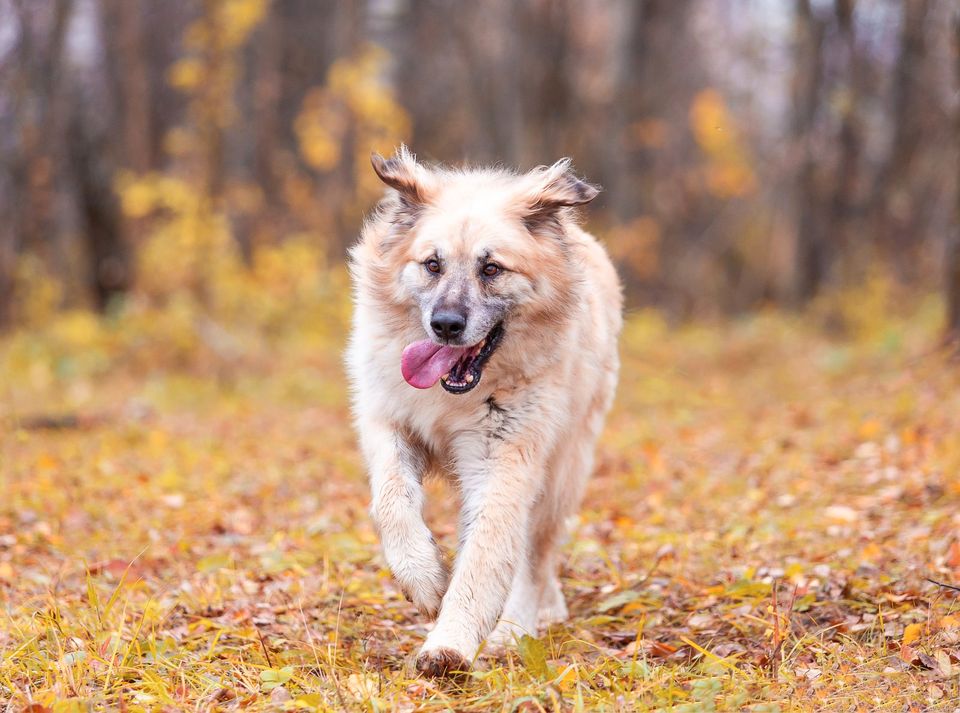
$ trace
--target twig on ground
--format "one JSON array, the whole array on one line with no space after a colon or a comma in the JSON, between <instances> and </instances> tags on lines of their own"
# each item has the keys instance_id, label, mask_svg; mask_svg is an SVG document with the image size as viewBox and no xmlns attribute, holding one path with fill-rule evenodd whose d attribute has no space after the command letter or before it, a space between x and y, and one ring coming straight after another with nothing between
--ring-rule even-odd
<instances>
[{"instance_id":1,"label":"twig on ground","mask_svg":"<svg viewBox=\"0 0 960 713\"><path fill-rule=\"evenodd\" d=\"M782 642L780 631L780 617L778 609L778 592L779 580L774 580L771 593L772 597L772 611L774 619L773 626L773 638L772 642L773 646L770 656L770 663L771 675L774 680L778 680L779 661Z\"/></svg>"},{"instance_id":2,"label":"twig on ground","mask_svg":"<svg viewBox=\"0 0 960 713\"><path fill-rule=\"evenodd\" d=\"M257 626L256 630L263 650L269 668L273 670L273 663L261 632Z\"/></svg>"},{"instance_id":3,"label":"twig on ground","mask_svg":"<svg viewBox=\"0 0 960 713\"><path fill-rule=\"evenodd\" d=\"M940 587L950 590L960 592L960 586L956 586L937 581L929 578L924 577L927 581Z\"/></svg>"}]
</instances>

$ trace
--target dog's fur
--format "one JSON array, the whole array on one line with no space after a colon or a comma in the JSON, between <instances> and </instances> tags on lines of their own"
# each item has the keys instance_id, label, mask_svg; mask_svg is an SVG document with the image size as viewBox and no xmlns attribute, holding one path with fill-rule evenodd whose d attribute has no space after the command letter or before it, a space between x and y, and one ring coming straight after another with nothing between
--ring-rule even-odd
<instances>
[{"instance_id":1,"label":"dog's fur","mask_svg":"<svg viewBox=\"0 0 960 713\"><path fill-rule=\"evenodd\" d=\"M602 246L576 224L575 206L591 201L598 190L576 178L567 159L522 175L498 169L448 169L424 166L403 148L391 160L373 155L374 169L391 189L363 228L350 260L355 296L353 332L347 357L356 425L369 471L372 493L371 513L380 534L385 559L402 590L422 614L437 620L418 656L417 667L429 675L467 669L485 639L503 643L546 622L565 619L567 612L557 575L557 550L566 518L576 511L593 464L595 444L614 393L619 365L616 340L621 327L622 291L615 271ZM448 393L438 384L422 391L409 386L400 373L401 352L407 344L429 337L439 342L429 328L433 311L453 301L469 314L462 344L476 344L501 319L504 332L476 387L463 394ZM459 553L452 574L422 516L422 479L427 472L447 474L458 486L462 497ZM504 270L493 279L481 276L482 265L492 260ZM432 274L424 264L435 256L443 262L443 274Z\"/></svg>"}]
</instances>

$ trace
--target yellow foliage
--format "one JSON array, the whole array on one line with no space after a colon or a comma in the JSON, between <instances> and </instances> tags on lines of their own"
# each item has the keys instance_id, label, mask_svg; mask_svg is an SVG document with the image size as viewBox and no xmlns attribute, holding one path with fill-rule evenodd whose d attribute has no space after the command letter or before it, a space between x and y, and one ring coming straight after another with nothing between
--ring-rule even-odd
<instances>
[{"instance_id":1,"label":"yellow foliage","mask_svg":"<svg viewBox=\"0 0 960 713\"><path fill-rule=\"evenodd\" d=\"M167 73L168 81L173 88L188 91L196 89L204 79L204 65L196 58L189 57L177 60L170 68Z\"/></svg>"},{"instance_id":2,"label":"yellow foliage","mask_svg":"<svg viewBox=\"0 0 960 713\"><path fill-rule=\"evenodd\" d=\"M39 325L49 321L59 308L63 294L62 286L49 272L43 261L36 256L28 253L18 260L14 273L14 286L13 293L15 302L13 311L20 323L27 326Z\"/></svg>"},{"instance_id":3,"label":"yellow foliage","mask_svg":"<svg viewBox=\"0 0 960 713\"><path fill-rule=\"evenodd\" d=\"M314 88L305 96L301 110L294 122L294 129L297 135L301 152L308 164L321 171L329 171L339 164L341 156L340 152L341 140L348 127L348 118L343 108L337 105L329 90L322 88Z\"/></svg>"},{"instance_id":4,"label":"yellow foliage","mask_svg":"<svg viewBox=\"0 0 960 713\"><path fill-rule=\"evenodd\" d=\"M184 180L170 175L155 173L137 175L124 171L118 175L115 187L121 202L121 208L126 215L132 218L143 218L162 208L176 213L186 213L197 208L199 197L197 191Z\"/></svg>"},{"instance_id":5,"label":"yellow foliage","mask_svg":"<svg viewBox=\"0 0 960 713\"><path fill-rule=\"evenodd\" d=\"M210 0L206 8L206 13L189 25L185 34L183 44L188 51L199 52L207 51L212 47L225 50L237 49L244 43L265 15L270 0Z\"/></svg>"},{"instance_id":6,"label":"yellow foliage","mask_svg":"<svg viewBox=\"0 0 960 713\"><path fill-rule=\"evenodd\" d=\"M862 281L823 295L815 301L813 309L824 321L836 324L858 339L880 343L896 340L896 335L890 332L889 314L896 309L898 302L904 297L896 279L887 267L874 263ZM941 318L937 315L931 315L935 321Z\"/></svg>"},{"instance_id":7,"label":"yellow foliage","mask_svg":"<svg viewBox=\"0 0 960 713\"><path fill-rule=\"evenodd\" d=\"M756 191L756 179L745 147L739 137L736 125L719 92L713 89L706 89L696 95L690 108L690 125L696 140L707 160L704 173L708 189L720 198L742 197Z\"/></svg>"},{"instance_id":8,"label":"yellow foliage","mask_svg":"<svg viewBox=\"0 0 960 713\"><path fill-rule=\"evenodd\" d=\"M51 325L50 333L53 338L58 340L65 348L79 350L92 349L101 336L101 322L94 313L82 310L73 310L62 313Z\"/></svg>"},{"instance_id":9,"label":"yellow foliage","mask_svg":"<svg viewBox=\"0 0 960 713\"><path fill-rule=\"evenodd\" d=\"M243 44L265 15L268 5L268 0L221 0L217 20L223 31L225 43L230 47L237 47Z\"/></svg>"},{"instance_id":10,"label":"yellow foliage","mask_svg":"<svg viewBox=\"0 0 960 713\"><path fill-rule=\"evenodd\" d=\"M330 68L325 85L312 90L306 95L294 125L302 155L308 164L322 173L330 172L343 164L343 148L352 143L355 150L348 163L356 183L356 195L343 209L345 213L354 214L368 206L382 193L382 186L369 167L370 151L389 153L409 136L411 128L409 117L382 79L388 57L382 48L367 44L354 56L338 59Z\"/></svg>"}]
</instances>

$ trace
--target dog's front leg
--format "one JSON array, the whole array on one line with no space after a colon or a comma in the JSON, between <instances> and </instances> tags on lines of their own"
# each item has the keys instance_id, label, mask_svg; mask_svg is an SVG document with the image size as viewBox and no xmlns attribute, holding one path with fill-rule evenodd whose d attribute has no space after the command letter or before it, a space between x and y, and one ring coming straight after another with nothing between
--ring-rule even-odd
<instances>
[{"instance_id":1,"label":"dog's front leg","mask_svg":"<svg viewBox=\"0 0 960 713\"><path fill-rule=\"evenodd\" d=\"M444 675L451 672L468 670L480 644L494 627L503 610L515 572L527 553L528 530L531 511L540 483L538 459L527 449L501 447L480 461L459 465L464 486L464 530L450 586L444 598L435 628L430 632L417 660L418 670L430 675Z\"/></svg>"},{"instance_id":2,"label":"dog's front leg","mask_svg":"<svg viewBox=\"0 0 960 713\"><path fill-rule=\"evenodd\" d=\"M375 421L360 423L361 443L369 468L372 496L371 515L378 530L385 559L394 577L406 596L421 613L431 618L436 617L449 580L449 573L439 549L422 516L424 496L421 482L424 466L422 453L397 430Z\"/></svg>"}]
</instances>

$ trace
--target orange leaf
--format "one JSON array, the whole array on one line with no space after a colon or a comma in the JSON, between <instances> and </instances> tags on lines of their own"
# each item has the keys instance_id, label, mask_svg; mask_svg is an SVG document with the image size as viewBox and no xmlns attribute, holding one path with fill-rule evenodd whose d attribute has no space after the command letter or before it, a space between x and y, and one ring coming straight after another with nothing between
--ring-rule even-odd
<instances>
[{"instance_id":1,"label":"orange leaf","mask_svg":"<svg viewBox=\"0 0 960 713\"><path fill-rule=\"evenodd\" d=\"M947 555L946 564L952 568L956 569L960 569L960 540L954 540L949 547Z\"/></svg>"},{"instance_id":2,"label":"orange leaf","mask_svg":"<svg viewBox=\"0 0 960 713\"><path fill-rule=\"evenodd\" d=\"M861 553L861 560L865 562L873 562L879 559L883 553L882 549L875 543L871 542L865 546Z\"/></svg>"},{"instance_id":3,"label":"orange leaf","mask_svg":"<svg viewBox=\"0 0 960 713\"><path fill-rule=\"evenodd\" d=\"M649 654L655 657L666 657L676 652L678 649L670 644L657 641L650 643Z\"/></svg>"},{"instance_id":4,"label":"orange leaf","mask_svg":"<svg viewBox=\"0 0 960 713\"><path fill-rule=\"evenodd\" d=\"M36 462L37 469L46 471L56 469L59 465L59 461L56 456L44 453L39 456Z\"/></svg>"},{"instance_id":5,"label":"orange leaf","mask_svg":"<svg viewBox=\"0 0 960 713\"><path fill-rule=\"evenodd\" d=\"M858 431L861 438L865 440L870 440L874 439L882 433L882 426L877 420L867 420L861 424Z\"/></svg>"},{"instance_id":6,"label":"orange leaf","mask_svg":"<svg viewBox=\"0 0 960 713\"><path fill-rule=\"evenodd\" d=\"M919 657L915 651L908 645L902 645L900 649L900 658L905 662L912 665L918 665L920 661Z\"/></svg>"}]
</instances>

